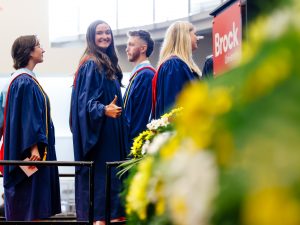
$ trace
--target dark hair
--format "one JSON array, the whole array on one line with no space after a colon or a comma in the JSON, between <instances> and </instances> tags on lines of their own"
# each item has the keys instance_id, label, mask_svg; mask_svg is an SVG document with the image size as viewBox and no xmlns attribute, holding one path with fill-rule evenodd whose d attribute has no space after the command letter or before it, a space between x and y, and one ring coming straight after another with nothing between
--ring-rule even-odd
<instances>
[{"instance_id":1,"label":"dark hair","mask_svg":"<svg viewBox=\"0 0 300 225\"><path fill-rule=\"evenodd\" d=\"M114 42L113 34L111 32L112 41L108 48L107 48L105 52L96 45L95 41L96 29L99 24L107 24L111 30L110 26L105 22L101 20L97 20L90 24L87 30L86 36L87 46L87 47L83 56L88 55L92 56L96 63L100 72L101 72L102 68L106 70L106 75L108 79L113 79L116 75L122 87L121 83L123 76L121 69L118 64L118 60L115 49Z\"/></svg>"},{"instance_id":2,"label":"dark hair","mask_svg":"<svg viewBox=\"0 0 300 225\"><path fill-rule=\"evenodd\" d=\"M154 47L154 42L152 38L151 37L149 32L144 30L140 30L136 31L130 31L128 32L128 36L134 37L138 37L144 41L145 41L147 45L146 56L148 57L152 54Z\"/></svg>"},{"instance_id":3,"label":"dark hair","mask_svg":"<svg viewBox=\"0 0 300 225\"><path fill-rule=\"evenodd\" d=\"M30 59L30 55L31 53L34 49L38 42L37 36L35 35L27 35L25 36L21 36L17 38L14 42L12 46L11 53L11 55L13 59L14 64L13 65L14 68L17 69L23 68L27 66Z\"/></svg>"}]
</instances>

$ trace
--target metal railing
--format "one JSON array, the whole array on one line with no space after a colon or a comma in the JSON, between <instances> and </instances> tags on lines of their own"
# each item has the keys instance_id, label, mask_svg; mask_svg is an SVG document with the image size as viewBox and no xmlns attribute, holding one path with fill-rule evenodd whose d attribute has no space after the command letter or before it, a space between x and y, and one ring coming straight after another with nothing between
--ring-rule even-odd
<instances>
[{"instance_id":1,"label":"metal railing","mask_svg":"<svg viewBox=\"0 0 300 225\"><path fill-rule=\"evenodd\" d=\"M62 166L66 167L75 166L81 166L79 167L85 166L89 168L89 217L88 221L53 221L56 220L63 219L59 217L55 217L55 216L50 218L45 221L36 221L38 222L30 221L0 221L1 224L13 224L17 225L26 224L47 224L64 225L68 224L85 225L93 225L94 209L93 211L94 205L93 207L94 191L94 162L78 161L74 162L64 161L26 161L6 160L0 160L0 165L7 165L30 166L30 165L37 166Z\"/></svg>"},{"instance_id":2,"label":"metal railing","mask_svg":"<svg viewBox=\"0 0 300 225\"><path fill-rule=\"evenodd\" d=\"M105 221L106 225L117 224L124 224L124 222L112 222L110 221L111 213L110 201L111 199L111 169L115 167L117 167L127 161L117 161L113 162L106 162L106 178L105 197L106 195L105 204Z\"/></svg>"}]
</instances>

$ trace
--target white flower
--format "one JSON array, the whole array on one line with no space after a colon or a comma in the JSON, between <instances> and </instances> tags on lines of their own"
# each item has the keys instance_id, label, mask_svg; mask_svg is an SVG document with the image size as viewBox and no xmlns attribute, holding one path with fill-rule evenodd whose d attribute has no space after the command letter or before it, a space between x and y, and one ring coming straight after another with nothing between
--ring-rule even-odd
<instances>
[{"instance_id":1,"label":"white flower","mask_svg":"<svg viewBox=\"0 0 300 225\"><path fill-rule=\"evenodd\" d=\"M152 120L148 125L147 123L147 127L148 129L154 131L152 130L156 130L160 127L164 127L168 125L169 123L168 118L166 117L162 118L156 120Z\"/></svg>"},{"instance_id":2,"label":"white flower","mask_svg":"<svg viewBox=\"0 0 300 225\"><path fill-rule=\"evenodd\" d=\"M149 144L150 146L150 141L148 140L146 140L142 147L142 148L141 152L143 156L144 155L148 152Z\"/></svg>"},{"instance_id":3,"label":"white flower","mask_svg":"<svg viewBox=\"0 0 300 225\"><path fill-rule=\"evenodd\" d=\"M148 147L147 153L152 154L152 155L156 153L171 136L174 135L174 132L163 132L165 133L161 133L156 136Z\"/></svg>"},{"instance_id":4,"label":"white flower","mask_svg":"<svg viewBox=\"0 0 300 225\"><path fill-rule=\"evenodd\" d=\"M167 183L165 191L167 195L167 205L171 212L172 221L177 225L207 225L209 221L210 217L212 203L217 191L217 176L218 176L216 163L214 157L210 152L204 150L195 152L189 151L179 151L175 156L168 166L166 172Z\"/></svg>"},{"instance_id":5,"label":"white flower","mask_svg":"<svg viewBox=\"0 0 300 225\"><path fill-rule=\"evenodd\" d=\"M267 21L266 26L267 37L275 39L280 37L281 35L285 33L288 28L290 23L291 23L292 17L293 16L291 12L286 10L279 10L271 16Z\"/></svg>"}]
</instances>

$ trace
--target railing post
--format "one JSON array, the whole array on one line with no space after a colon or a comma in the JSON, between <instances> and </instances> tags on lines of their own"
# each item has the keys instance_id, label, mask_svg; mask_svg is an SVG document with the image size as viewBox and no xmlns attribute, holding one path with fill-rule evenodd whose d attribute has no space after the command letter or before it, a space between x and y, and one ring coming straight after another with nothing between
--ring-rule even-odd
<instances>
[{"instance_id":1,"label":"railing post","mask_svg":"<svg viewBox=\"0 0 300 225\"><path fill-rule=\"evenodd\" d=\"M111 213L110 207L111 191L111 167L109 163L106 163L106 177L105 194L106 198L105 199L105 221L106 225L110 225L110 221Z\"/></svg>"},{"instance_id":2,"label":"railing post","mask_svg":"<svg viewBox=\"0 0 300 225\"><path fill-rule=\"evenodd\" d=\"M94 162L92 162L92 163L89 170L89 183L90 181L89 190L89 224L92 225L93 225L94 217Z\"/></svg>"}]
</instances>

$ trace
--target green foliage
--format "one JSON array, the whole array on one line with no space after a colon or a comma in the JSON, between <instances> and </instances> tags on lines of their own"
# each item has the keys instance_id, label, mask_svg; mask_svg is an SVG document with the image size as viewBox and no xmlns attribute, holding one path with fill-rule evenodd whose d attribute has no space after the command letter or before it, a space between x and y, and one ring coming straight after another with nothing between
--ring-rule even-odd
<instances>
[{"instance_id":1,"label":"green foliage","mask_svg":"<svg viewBox=\"0 0 300 225\"><path fill-rule=\"evenodd\" d=\"M266 1L258 0L247 0L247 4L249 21L250 22L257 18L258 16L262 16L268 15L274 11L274 10L278 10L278 9L292 4L293 0L270 0Z\"/></svg>"},{"instance_id":2,"label":"green foliage","mask_svg":"<svg viewBox=\"0 0 300 225\"><path fill-rule=\"evenodd\" d=\"M213 215L211 220L212 224L217 225L237 225L241 224L240 222L242 203L247 190L249 181L245 172L241 171L232 170L230 171L223 171L220 175L220 188L219 193L214 203Z\"/></svg>"}]
</instances>

